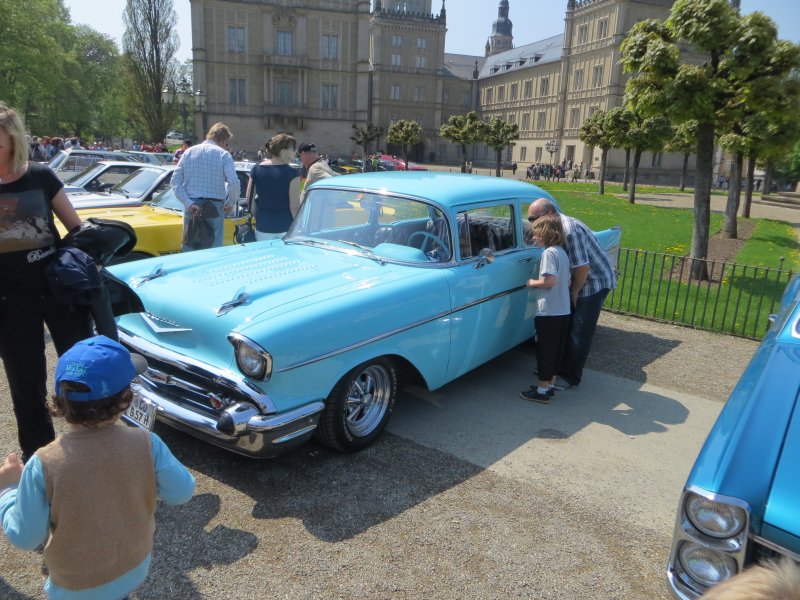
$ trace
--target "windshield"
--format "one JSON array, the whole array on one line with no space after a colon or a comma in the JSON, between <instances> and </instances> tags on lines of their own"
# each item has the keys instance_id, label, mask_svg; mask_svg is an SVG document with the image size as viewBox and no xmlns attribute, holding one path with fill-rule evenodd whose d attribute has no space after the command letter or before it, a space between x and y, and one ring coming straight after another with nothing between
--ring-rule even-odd
<instances>
[{"instance_id":1,"label":"windshield","mask_svg":"<svg viewBox=\"0 0 800 600\"><path fill-rule=\"evenodd\" d=\"M156 195L151 204L151 206L170 210L182 213L184 209L184 206L176 195L173 187L169 186L163 191L157 195Z\"/></svg>"},{"instance_id":2,"label":"windshield","mask_svg":"<svg viewBox=\"0 0 800 600\"><path fill-rule=\"evenodd\" d=\"M110 192L124 195L129 198L138 198L144 196L147 192L151 190L156 183L163 175L164 171L160 169L146 168L142 168L129 176L111 188Z\"/></svg>"},{"instance_id":3,"label":"windshield","mask_svg":"<svg viewBox=\"0 0 800 600\"><path fill-rule=\"evenodd\" d=\"M95 176L101 173L106 167L98 163L94 163L83 170L73 175L66 177L64 181L72 185L81 187Z\"/></svg>"},{"instance_id":4,"label":"windshield","mask_svg":"<svg viewBox=\"0 0 800 600\"><path fill-rule=\"evenodd\" d=\"M370 256L383 260L399 262L448 262L452 256L452 243L449 224L441 210L420 200L349 190L333 190L321 188L310 190L284 241L290 243L330 244L350 253L355 248Z\"/></svg>"},{"instance_id":5,"label":"windshield","mask_svg":"<svg viewBox=\"0 0 800 600\"><path fill-rule=\"evenodd\" d=\"M66 152L59 150L47 164L48 167L53 170L56 170L64 163L68 156Z\"/></svg>"}]
</instances>

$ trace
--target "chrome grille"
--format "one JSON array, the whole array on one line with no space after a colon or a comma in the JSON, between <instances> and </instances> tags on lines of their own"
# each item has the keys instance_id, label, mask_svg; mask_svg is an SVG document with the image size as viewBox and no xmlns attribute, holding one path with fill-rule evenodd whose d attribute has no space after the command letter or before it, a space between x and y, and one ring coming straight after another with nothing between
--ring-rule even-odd
<instances>
[{"instance_id":1,"label":"chrome grille","mask_svg":"<svg viewBox=\"0 0 800 600\"><path fill-rule=\"evenodd\" d=\"M755 538L750 540L749 549L749 558L748 562L751 564L758 564L770 561L777 561L783 558L787 558L793 561L800 567L800 561L797 556L790 552L768 543L760 538Z\"/></svg>"}]
</instances>

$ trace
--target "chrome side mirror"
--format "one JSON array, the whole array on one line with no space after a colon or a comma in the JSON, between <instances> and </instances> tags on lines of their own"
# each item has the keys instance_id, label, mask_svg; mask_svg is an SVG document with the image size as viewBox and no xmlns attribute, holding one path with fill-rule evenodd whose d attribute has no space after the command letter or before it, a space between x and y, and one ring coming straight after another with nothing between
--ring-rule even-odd
<instances>
[{"instance_id":1,"label":"chrome side mirror","mask_svg":"<svg viewBox=\"0 0 800 600\"><path fill-rule=\"evenodd\" d=\"M476 269L481 268L493 262L495 258L495 254L494 251L488 248L483 248L479 253L479 259L475 266Z\"/></svg>"}]
</instances>

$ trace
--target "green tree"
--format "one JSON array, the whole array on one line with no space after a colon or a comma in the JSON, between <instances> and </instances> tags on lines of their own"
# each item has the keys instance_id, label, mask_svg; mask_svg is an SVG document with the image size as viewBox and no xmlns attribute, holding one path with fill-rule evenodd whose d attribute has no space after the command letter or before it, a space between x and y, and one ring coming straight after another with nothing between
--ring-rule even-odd
<instances>
[{"instance_id":1,"label":"green tree","mask_svg":"<svg viewBox=\"0 0 800 600\"><path fill-rule=\"evenodd\" d=\"M466 165L467 161L467 147L479 142L484 139L487 126L485 122L479 119L477 112L471 111L464 115L451 115L448 119L447 123L441 125L439 133L441 137L451 142L460 146L462 155L461 168L461 173L466 173L467 169Z\"/></svg>"},{"instance_id":2,"label":"green tree","mask_svg":"<svg viewBox=\"0 0 800 600\"><path fill-rule=\"evenodd\" d=\"M499 118L495 117L485 127L483 133L483 142L495 151L496 159L496 177L501 177L502 161L502 151L509 146L515 146L515 141L519 139L519 129L517 125L509 123Z\"/></svg>"},{"instance_id":3,"label":"green tree","mask_svg":"<svg viewBox=\"0 0 800 600\"><path fill-rule=\"evenodd\" d=\"M676 124L690 119L698 122L698 139L696 155L696 181L694 197L695 216L691 250L692 259L707 258L710 220L710 204L715 136L718 129L725 130L731 122L731 108L738 100L740 88L756 75L766 57L752 57L748 60L736 60L736 53L742 42L739 13L725 0L677 0L672 7L670 16L666 21L646 20L635 24L622 44L622 62L627 72L633 75L626 85L626 95L642 114L649 116L666 115ZM707 279L707 266L704 260L693 260L692 275L695 279ZM692 55L681 56L682 43L691 48Z\"/></svg>"},{"instance_id":4,"label":"green tree","mask_svg":"<svg viewBox=\"0 0 800 600\"><path fill-rule=\"evenodd\" d=\"M634 113L626 108L621 106L609 109L604 118L604 130L609 139L612 148L620 148L625 150L625 167L623 177L623 191L628 189L631 152L634 141L629 135L635 119Z\"/></svg>"},{"instance_id":5,"label":"green tree","mask_svg":"<svg viewBox=\"0 0 800 600\"><path fill-rule=\"evenodd\" d=\"M128 92L131 98L134 118L153 141L162 140L176 112L174 107L168 110L162 103L161 93L165 86L174 86L178 67L175 56L180 44L175 30L177 21L173 0L127 0L123 17L125 31L123 37L123 47L125 58L125 67L128 72L131 85Z\"/></svg>"},{"instance_id":6,"label":"green tree","mask_svg":"<svg viewBox=\"0 0 800 600\"><path fill-rule=\"evenodd\" d=\"M370 142L379 138L384 132L383 128L378 127L371 123L363 127L352 123L352 127L354 131L350 138L355 144L362 147L362 171L367 171L367 163L368 149Z\"/></svg>"},{"instance_id":7,"label":"green tree","mask_svg":"<svg viewBox=\"0 0 800 600\"><path fill-rule=\"evenodd\" d=\"M406 171L408 166L408 148L419 143L422 139L422 129L418 122L410 120L398 120L391 124L388 130L387 137L387 141L392 144L396 144L401 146Z\"/></svg>"},{"instance_id":8,"label":"green tree","mask_svg":"<svg viewBox=\"0 0 800 600\"><path fill-rule=\"evenodd\" d=\"M683 156L682 168L680 180L680 191L684 191L687 177L689 159L696 149L697 143L697 121L690 120L682 123L675 127L671 138L667 142L665 147L668 152L678 153Z\"/></svg>"},{"instance_id":9,"label":"green tree","mask_svg":"<svg viewBox=\"0 0 800 600\"><path fill-rule=\"evenodd\" d=\"M601 149L601 156L599 180L599 191L600 195L604 195L604 187L606 176L606 172L608 151L612 148L614 139L607 127L607 111L597 111L582 124L579 133L579 137L584 143Z\"/></svg>"},{"instance_id":10,"label":"green tree","mask_svg":"<svg viewBox=\"0 0 800 600\"><path fill-rule=\"evenodd\" d=\"M665 143L671 134L671 127L668 119L661 115L649 116L645 117L635 111L631 111L634 117L627 133L627 138L633 151L630 186L628 192L628 200L631 204L635 203L635 193L639 167L642 154L645 151L657 152L663 149Z\"/></svg>"}]
</instances>

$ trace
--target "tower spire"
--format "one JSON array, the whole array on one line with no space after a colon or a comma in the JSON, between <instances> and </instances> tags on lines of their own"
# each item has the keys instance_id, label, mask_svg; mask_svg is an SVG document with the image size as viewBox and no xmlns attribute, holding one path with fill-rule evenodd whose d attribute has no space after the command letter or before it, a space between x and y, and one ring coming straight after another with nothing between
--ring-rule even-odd
<instances>
[{"instance_id":1,"label":"tower spire","mask_svg":"<svg viewBox=\"0 0 800 600\"><path fill-rule=\"evenodd\" d=\"M498 17L493 24L492 33L489 39L487 51L487 57L513 48L513 35L512 33L513 25L508 17L509 11L509 0L500 0L498 10Z\"/></svg>"}]
</instances>

